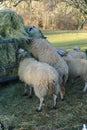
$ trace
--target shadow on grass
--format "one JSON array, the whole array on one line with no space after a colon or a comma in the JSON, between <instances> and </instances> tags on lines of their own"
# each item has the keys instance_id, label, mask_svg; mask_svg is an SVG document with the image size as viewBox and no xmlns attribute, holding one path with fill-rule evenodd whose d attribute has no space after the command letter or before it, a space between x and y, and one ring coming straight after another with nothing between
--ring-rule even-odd
<instances>
[{"instance_id":1,"label":"shadow on grass","mask_svg":"<svg viewBox=\"0 0 87 130\"><path fill-rule=\"evenodd\" d=\"M71 49L75 46L79 46L82 50L87 49L87 40L72 40L74 41L64 42L59 42L61 43L57 42L55 42L51 45L54 45L56 47L63 47L67 49Z\"/></svg>"}]
</instances>

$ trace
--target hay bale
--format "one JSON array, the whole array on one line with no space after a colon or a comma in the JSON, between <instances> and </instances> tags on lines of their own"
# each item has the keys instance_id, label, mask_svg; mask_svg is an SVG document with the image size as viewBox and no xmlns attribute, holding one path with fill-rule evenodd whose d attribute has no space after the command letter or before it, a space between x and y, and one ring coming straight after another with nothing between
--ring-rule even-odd
<instances>
[{"instance_id":1,"label":"hay bale","mask_svg":"<svg viewBox=\"0 0 87 130\"><path fill-rule=\"evenodd\" d=\"M14 43L0 43L0 68L5 68L7 66L11 66L16 64L16 50L17 50L19 46L29 50L29 48L25 42L23 42L30 38L28 33L26 31L23 19L22 18L22 17L15 12L11 10L1 10L0 13L0 40L11 39L23 39L18 41L17 41ZM12 71L11 69L11 74L9 70L7 71L3 69L4 70L0 72L0 78L1 78L7 75L8 77L8 75L12 75ZM17 74L17 72L15 71L13 72Z\"/></svg>"},{"instance_id":2,"label":"hay bale","mask_svg":"<svg viewBox=\"0 0 87 130\"><path fill-rule=\"evenodd\" d=\"M1 10L0 13L0 38L2 39L6 39L10 38L19 39L20 38L29 39L29 35L27 33L25 29L24 21L23 21L22 17L15 12L11 10Z\"/></svg>"}]
</instances>

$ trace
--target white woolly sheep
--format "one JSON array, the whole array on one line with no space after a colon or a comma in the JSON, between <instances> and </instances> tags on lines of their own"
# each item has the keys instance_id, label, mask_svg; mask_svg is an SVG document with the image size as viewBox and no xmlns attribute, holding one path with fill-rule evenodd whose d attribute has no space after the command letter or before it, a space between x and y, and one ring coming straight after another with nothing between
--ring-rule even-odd
<instances>
[{"instance_id":1,"label":"white woolly sheep","mask_svg":"<svg viewBox=\"0 0 87 130\"><path fill-rule=\"evenodd\" d=\"M59 76L56 70L54 70L56 69L46 63L39 62L34 59L35 58L25 58L24 53L26 56L26 53L24 52L22 53L21 53L24 58L24 60L20 61L18 72L18 73L20 80L25 82L26 84L31 85L32 85L32 86L34 89L35 95L40 99L40 103L38 108L37 111L41 111L42 106L44 99L45 96L49 93L53 94L54 102L53 106L55 109L56 105L57 94L60 92L61 95L61 91L59 83Z\"/></svg>"},{"instance_id":2,"label":"white woolly sheep","mask_svg":"<svg viewBox=\"0 0 87 130\"><path fill-rule=\"evenodd\" d=\"M86 54L84 52L80 51L80 48L78 47L74 47L72 51L68 52L68 54L67 55L72 57L70 58L81 59L86 59Z\"/></svg>"},{"instance_id":3,"label":"white woolly sheep","mask_svg":"<svg viewBox=\"0 0 87 130\"><path fill-rule=\"evenodd\" d=\"M75 46L74 45L73 50L80 51L80 47L79 46Z\"/></svg>"},{"instance_id":4,"label":"white woolly sheep","mask_svg":"<svg viewBox=\"0 0 87 130\"><path fill-rule=\"evenodd\" d=\"M69 77L73 77L71 78L75 77L73 78L80 76L85 82L85 86L83 90L85 92L87 89L87 60L83 59L78 59L70 58L65 56L64 58L67 64L68 64L69 70Z\"/></svg>"},{"instance_id":5,"label":"white woolly sheep","mask_svg":"<svg viewBox=\"0 0 87 130\"><path fill-rule=\"evenodd\" d=\"M71 58L76 59L86 59L86 54L84 52L80 51L80 47L76 46L75 46L72 51L68 51L70 52L66 53L65 57L66 55L67 57L73 59ZM75 83L75 80L78 79L73 77L70 81L71 81L71 84Z\"/></svg>"},{"instance_id":6,"label":"white woolly sheep","mask_svg":"<svg viewBox=\"0 0 87 130\"><path fill-rule=\"evenodd\" d=\"M50 41L49 43L47 39L43 39L39 38L41 39L34 39L29 41L29 45L31 46L31 52L35 58L42 62L43 62L47 63L55 68L59 74L59 79L60 77L59 81L62 91L62 95L66 94L65 93L65 89L64 86L68 78L68 67L66 63L62 57L57 53L57 49L51 45Z\"/></svg>"}]
</instances>

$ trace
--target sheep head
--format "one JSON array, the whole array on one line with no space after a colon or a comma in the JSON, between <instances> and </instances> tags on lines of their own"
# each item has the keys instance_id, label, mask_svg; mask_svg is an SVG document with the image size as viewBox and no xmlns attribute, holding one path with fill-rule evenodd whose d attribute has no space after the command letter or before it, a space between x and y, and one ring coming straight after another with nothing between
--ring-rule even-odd
<instances>
[{"instance_id":1,"label":"sheep head","mask_svg":"<svg viewBox=\"0 0 87 130\"><path fill-rule=\"evenodd\" d=\"M17 53L17 60L20 61L27 57L28 56L28 52L25 50L21 48L18 49L16 55Z\"/></svg>"},{"instance_id":2,"label":"sheep head","mask_svg":"<svg viewBox=\"0 0 87 130\"><path fill-rule=\"evenodd\" d=\"M46 39L46 38L41 31L41 29L40 31L37 27L33 26L28 26L27 28L26 26L26 31L29 35L30 37L35 38L39 38Z\"/></svg>"}]
</instances>

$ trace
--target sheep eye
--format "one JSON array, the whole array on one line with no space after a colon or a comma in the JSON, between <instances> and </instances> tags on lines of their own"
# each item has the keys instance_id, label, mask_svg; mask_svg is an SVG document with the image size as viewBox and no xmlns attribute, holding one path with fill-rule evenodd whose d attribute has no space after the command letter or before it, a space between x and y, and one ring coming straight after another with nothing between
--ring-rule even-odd
<instances>
[{"instance_id":1,"label":"sheep eye","mask_svg":"<svg viewBox=\"0 0 87 130\"><path fill-rule=\"evenodd\" d=\"M32 27L30 27L29 30L30 32L32 29Z\"/></svg>"}]
</instances>

